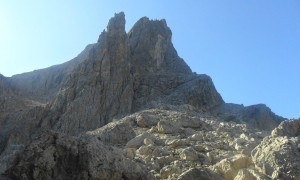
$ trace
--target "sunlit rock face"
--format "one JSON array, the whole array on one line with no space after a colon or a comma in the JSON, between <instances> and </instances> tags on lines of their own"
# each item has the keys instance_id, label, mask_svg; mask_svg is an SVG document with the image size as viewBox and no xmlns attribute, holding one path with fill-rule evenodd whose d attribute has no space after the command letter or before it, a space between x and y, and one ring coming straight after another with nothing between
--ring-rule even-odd
<instances>
[{"instance_id":1,"label":"sunlit rock face","mask_svg":"<svg viewBox=\"0 0 300 180\"><path fill-rule=\"evenodd\" d=\"M268 179L272 177L282 177L280 168L293 172L297 170L298 161L290 166L272 164L281 146L271 145L265 141L288 136L295 145L299 134L295 125L279 124L285 119L276 115L264 105L245 106L225 103L208 75L193 73L188 65L178 55L172 43L172 33L165 20L151 20L146 17L140 18L128 33L125 30L125 15L121 12L110 19L106 29L100 34L97 43L89 45L75 58L63 64L14 76L9 78L0 75L0 170L1 178L16 179L184 179L242 179L246 177L251 179ZM282 140L291 150L284 153L282 158L295 158L299 147L290 145ZM274 149L267 158L261 150L265 148ZM292 173L285 178L299 177Z\"/></svg>"}]
</instances>

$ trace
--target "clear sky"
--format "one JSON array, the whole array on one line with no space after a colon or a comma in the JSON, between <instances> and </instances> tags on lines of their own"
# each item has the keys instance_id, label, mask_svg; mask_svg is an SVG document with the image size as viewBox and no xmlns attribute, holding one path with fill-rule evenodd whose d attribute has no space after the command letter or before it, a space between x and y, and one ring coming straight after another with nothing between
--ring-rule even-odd
<instances>
[{"instance_id":1,"label":"clear sky","mask_svg":"<svg viewBox=\"0 0 300 180\"><path fill-rule=\"evenodd\" d=\"M83 50L86 45L97 41L99 35L106 26L109 19L117 12L125 11L127 32L140 17L147 16L151 19L166 19L173 33L173 43L179 54L188 64L192 70L200 74L204 73L211 76L217 89L221 94L225 101L239 104L250 105L260 103L266 104L277 114L289 118L300 118L300 0L265 0L261 1L255 0L168 0L151 0L146 1L136 0L108 0L104 1L98 0L53 0L49 1L31 0L26 1L12 0L3 1L0 4L0 73L6 76L43 68L70 60Z\"/></svg>"}]
</instances>

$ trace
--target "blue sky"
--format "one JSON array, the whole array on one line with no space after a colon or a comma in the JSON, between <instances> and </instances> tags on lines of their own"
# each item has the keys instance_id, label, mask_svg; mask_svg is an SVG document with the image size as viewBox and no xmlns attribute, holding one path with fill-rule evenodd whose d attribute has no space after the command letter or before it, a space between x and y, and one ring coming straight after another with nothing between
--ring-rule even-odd
<instances>
[{"instance_id":1,"label":"blue sky","mask_svg":"<svg viewBox=\"0 0 300 180\"><path fill-rule=\"evenodd\" d=\"M179 0L165 1L153 0L145 1L131 0L127 1L121 0L111 0L104 1L94 0L80 1L68 0L60 1L56 0L48 1L33 0L23 1L11 0L0 2L0 73L7 76L42 68L61 63L74 58L88 44L96 42L100 33L106 26L109 19L117 12L124 11L126 16L127 26L127 32L140 17L147 16L151 19L166 19L173 33L173 43L179 54L195 72L201 74L205 73L211 76L217 89L226 102L248 105L263 103L267 104L276 114L290 118L296 118L300 117L300 31L300 0L266 0L262 1L254 0L203 0L199 1L189 0Z\"/></svg>"}]
</instances>

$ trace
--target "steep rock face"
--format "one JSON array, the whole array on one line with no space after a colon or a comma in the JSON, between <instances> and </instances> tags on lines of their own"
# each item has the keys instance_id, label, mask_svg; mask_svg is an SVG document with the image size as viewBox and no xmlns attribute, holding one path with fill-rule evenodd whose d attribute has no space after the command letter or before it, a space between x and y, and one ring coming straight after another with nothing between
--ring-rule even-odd
<instances>
[{"instance_id":1,"label":"steep rock face","mask_svg":"<svg viewBox=\"0 0 300 180\"><path fill-rule=\"evenodd\" d=\"M128 34L125 31L125 17L124 13L119 13L108 22L107 31L102 32L98 39L98 43L92 47L87 58L76 67L65 82L58 96L50 105L51 109L54 114L51 121L53 128L59 131L75 135L88 130L105 125L113 119L146 108L156 107L162 104L171 104L175 105L188 104L192 105L202 110L207 110L223 102L222 98L217 92L210 78L204 75L199 76L192 73L190 69L178 55L171 42L171 31L167 26L165 21L151 21L145 17L138 21Z\"/></svg>"},{"instance_id":2,"label":"steep rock face","mask_svg":"<svg viewBox=\"0 0 300 180\"><path fill-rule=\"evenodd\" d=\"M158 73L160 72L164 73L187 74L191 74L191 70L182 59L178 56L176 51L172 44L171 40L172 36L172 32L167 25L165 20L159 20L152 21L145 17L139 20L128 33L130 46L130 51L132 55L131 62L136 65L132 67L132 71L136 71L143 75L148 74Z\"/></svg>"},{"instance_id":3,"label":"steep rock face","mask_svg":"<svg viewBox=\"0 0 300 180\"><path fill-rule=\"evenodd\" d=\"M190 69L178 55L172 44L172 35L164 20L156 21L143 18L136 23L129 33L125 33L125 13L118 13L109 22L106 31L102 32L96 44L90 45L76 58L64 64L7 78L0 75L0 98L5 100L0 109L0 174L8 169L7 174L10 178L39 179L73 179L77 177L84 179L92 179L100 176L107 179L153 179L153 173L159 179L188 179L207 175L215 179L227 177L241 179L246 176L259 179L267 179L264 174L271 176L269 172L260 170L261 165L254 158L263 156L260 150L256 150L252 158L257 168L251 163L238 166L245 159L250 160L251 151L284 119L273 114L270 109L263 105L245 107L241 105L225 104L209 76L192 73ZM297 127L287 135L285 130L290 128L291 124L282 124L273 134L293 136L299 134ZM43 132L50 129L57 132ZM142 164L148 168L138 168ZM270 161L264 157L262 162ZM296 152L294 145L292 153ZM277 167L273 164L267 167ZM294 164L284 169L296 166ZM238 164L232 166L233 161Z\"/></svg>"},{"instance_id":4,"label":"steep rock face","mask_svg":"<svg viewBox=\"0 0 300 180\"><path fill-rule=\"evenodd\" d=\"M51 110L55 113L54 123L53 128L62 132L73 134L77 134L81 132L105 125L109 121L111 121L114 116L130 112L133 93L133 79L130 73L129 52L128 39L125 30L125 16L122 12L110 20L106 31L102 32L96 45L91 50L87 59L85 60L76 67L65 83L56 99L51 104Z\"/></svg>"},{"instance_id":5,"label":"steep rock face","mask_svg":"<svg viewBox=\"0 0 300 180\"><path fill-rule=\"evenodd\" d=\"M164 21L140 20L130 33L125 33L125 16L122 12L110 20L106 31L102 32L96 44L90 45L76 58L63 64L44 69L18 75L8 78L1 76L1 98L0 131L0 160L1 164L0 172L7 168L13 159L16 152L22 151L26 144L31 142L35 135L45 129L51 129L69 134L76 135L101 127L116 118L144 109L156 107L180 106L187 104L194 106L200 110L207 110L223 102L221 96L217 93L209 76L192 74L190 69L177 54L171 42L171 32ZM149 53L143 57L143 52ZM142 27L142 34L138 33ZM135 42L140 45L134 46Z\"/></svg>"}]
</instances>

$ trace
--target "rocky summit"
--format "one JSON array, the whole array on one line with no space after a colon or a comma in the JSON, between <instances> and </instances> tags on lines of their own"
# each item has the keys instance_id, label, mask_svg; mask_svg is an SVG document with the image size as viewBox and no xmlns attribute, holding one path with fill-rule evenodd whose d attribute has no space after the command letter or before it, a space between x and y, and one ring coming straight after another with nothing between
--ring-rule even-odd
<instances>
[{"instance_id":1,"label":"rocky summit","mask_svg":"<svg viewBox=\"0 0 300 180\"><path fill-rule=\"evenodd\" d=\"M300 119L288 120L276 115L264 104L248 106L226 103L216 89L209 75L193 73L188 65L178 55L172 43L172 33L165 20L151 20L146 17L140 19L129 32L125 31L125 15L121 12L109 20L107 27L99 36L97 43L88 45L77 57L63 64L10 77L0 76L0 179L105 179L109 180L128 179L177 179L184 180L203 179L248 180L289 179L300 180Z\"/></svg>"}]
</instances>

